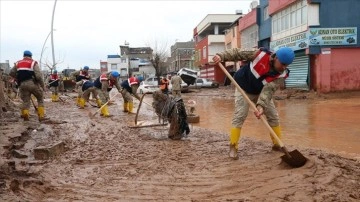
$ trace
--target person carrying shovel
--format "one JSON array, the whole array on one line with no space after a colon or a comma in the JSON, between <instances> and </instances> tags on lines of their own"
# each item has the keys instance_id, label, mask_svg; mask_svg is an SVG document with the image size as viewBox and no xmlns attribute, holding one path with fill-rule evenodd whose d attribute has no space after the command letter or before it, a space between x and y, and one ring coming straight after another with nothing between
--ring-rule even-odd
<instances>
[{"instance_id":1,"label":"person carrying shovel","mask_svg":"<svg viewBox=\"0 0 360 202\"><path fill-rule=\"evenodd\" d=\"M246 94L251 101L255 103L257 110L254 115L259 118L264 114L271 127L279 139L281 139L281 130L279 122L279 116L272 98L274 93L289 75L288 65L292 63L295 56L293 50L287 47L279 48L276 52L271 52L264 48L253 51L242 51L236 48L228 50L222 53L218 53L212 58L215 63L226 61L248 61L248 63L235 72L234 78L236 82ZM240 137L241 129L249 111L249 104L241 93L237 91L235 93L235 110L232 121L232 127L230 131L230 147L229 156L234 159L238 159L238 144ZM272 150L279 150L280 148L279 143L271 136L273 143Z\"/></svg>"},{"instance_id":2,"label":"person carrying shovel","mask_svg":"<svg viewBox=\"0 0 360 202\"><path fill-rule=\"evenodd\" d=\"M102 74L94 81L94 85L96 88L96 94L98 94L100 98L101 102L101 109L100 115L104 117L109 117L110 115L107 106L102 106L102 105L106 104L110 101L109 92L113 89L114 85L117 89L119 94L121 90L121 88L119 84L118 79L120 75L117 71L113 71L111 72ZM97 100L98 105L100 104Z\"/></svg>"}]
</instances>

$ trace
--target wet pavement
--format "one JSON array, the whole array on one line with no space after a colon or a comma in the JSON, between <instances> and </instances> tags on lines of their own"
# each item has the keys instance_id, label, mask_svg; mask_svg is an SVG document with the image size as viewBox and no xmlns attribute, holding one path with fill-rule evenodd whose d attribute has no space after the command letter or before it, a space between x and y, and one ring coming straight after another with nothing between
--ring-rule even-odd
<instances>
[{"instance_id":1,"label":"wet pavement","mask_svg":"<svg viewBox=\"0 0 360 202\"><path fill-rule=\"evenodd\" d=\"M281 125L283 130L283 140L284 144L298 145L307 147L323 149L345 155L356 156L360 156L360 128L359 124L360 116L359 112L360 108L360 97L353 97L353 98L325 100L309 99L281 100L276 100L275 103L279 112ZM234 97L223 94L219 92L218 96L214 97L207 96L207 90L202 90L198 95L193 93L183 95L185 101L190 99L197 101L196 114L200 115L200 122L192 125L227 133L231 127L234 104ZM242 130L242 136L246 136L262 140L270 141L269 133L261 120L257 120L251 110Z\"/></svg>"}]
</instances>

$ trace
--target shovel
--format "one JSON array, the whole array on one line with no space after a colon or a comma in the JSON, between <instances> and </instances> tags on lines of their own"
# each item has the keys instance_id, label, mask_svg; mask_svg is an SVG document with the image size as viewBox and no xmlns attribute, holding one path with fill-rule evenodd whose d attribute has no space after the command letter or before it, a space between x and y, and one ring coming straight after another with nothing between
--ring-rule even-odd
<instances>
[{"instance_id":1,"label":"shovel","mask_svg":"<svg viewBox=\"0 0 360 202\"><path fill-rule=\"evenodd\" d=\"M289 165L293 167L300 167L304 165L306 163L307 159L297 150L296 150L289 152L283 143L278 137L269 124L264 116L260 116L261 119L267 128L270 132L271 136L277 141L281 149L285 154L286 155L281 156L281 159L287 163ZM257 109L255 105L237 83L234 79L228 72L225 68L221 63L218 63L218 64L222 70L231 81L246 100L253 110L257 111Z\"/></svg>"},{"instance_id":2,"label":"shovel","mask_svg":"<svg viewBox=\"0 0 360 202\"><path fill-rule=\"evenodd\" d=\"M30 99L35 110L36 112L38 109L33 99L32 95L31 94Z\"/></svg>"},{"instance_id":3,"label":"shovel","mask_svg":"<svg viewBox=\"0 0 360 202\"><path fill-rule=\"evenodd\" d=\"M89 113L89 117L92 118L100 111L111 101L114 99L112 98L114 98L121 93L118 92L112 97L104 104L94 113L93 114Z\"/></svg>"}]
</instances>

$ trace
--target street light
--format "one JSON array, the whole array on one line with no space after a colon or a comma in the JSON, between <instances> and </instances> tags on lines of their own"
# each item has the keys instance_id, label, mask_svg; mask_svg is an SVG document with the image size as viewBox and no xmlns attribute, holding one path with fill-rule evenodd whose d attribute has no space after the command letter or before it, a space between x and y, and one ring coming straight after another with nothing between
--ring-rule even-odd
<instances>
[{"instance_id":1,"label":"street light","mask_svg":"<svg viewBox=\"0 0 360 202\"><path fill-rule=\"evenodd\" d=\"M45 45L49 37L52 32L52 31L56 31L56 29L52 29L54 30L50 31L45 40L42 48L40 59L39 64L40 62L41 71L42 69L42 61L41 63L42 59L42 56L44 51Z\"/></svg>"}]
</instances>

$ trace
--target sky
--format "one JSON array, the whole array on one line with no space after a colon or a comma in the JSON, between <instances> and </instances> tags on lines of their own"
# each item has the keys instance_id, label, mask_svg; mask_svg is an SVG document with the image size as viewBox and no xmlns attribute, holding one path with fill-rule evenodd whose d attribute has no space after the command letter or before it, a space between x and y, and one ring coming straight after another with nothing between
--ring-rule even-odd
<instances>
[{"instance_id":1,"label":"sky","mask_svg":"<svg viewBox=\"0 0 360 202\"><path fill-rule=\"evenodd\" d=\"M91 68L100 68L100 61L107 61L107 55L115 55L120 53L120 46L128 42L130 47L142 47L149 46L153 48L156 45L169 51L171 46L177 41L182 42L190 41L193 37L193 29L209 14L235 14L236 10L242 10L244 14L249 13L251 0L233 0L229 1L219 0L207 0L157 1L145 0L141 1L135 0L130 1L120 0L57 0L55 8L54 18L52 18L55 2L55 0L40 0L36 1L30 0L23 1L15 0L0 0L0 62L3 63L9 60L10 66L22 58L24 50L30 50L33 54L33 59L43 62L42 69L47 69L46 64L51 66L55 60L57 70L68 68L79 69L85 65ZM52 19L54 31L51 38ZM51 51L54 46L54 59Z\"/></svg>"}]
</instances>

